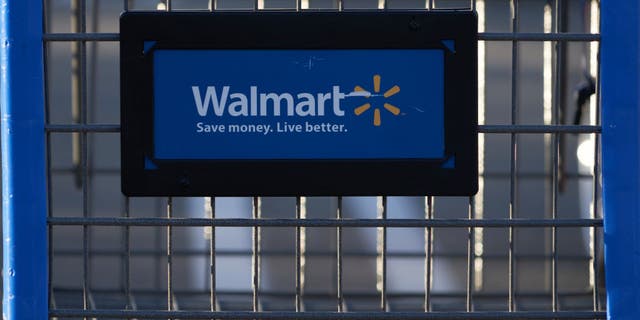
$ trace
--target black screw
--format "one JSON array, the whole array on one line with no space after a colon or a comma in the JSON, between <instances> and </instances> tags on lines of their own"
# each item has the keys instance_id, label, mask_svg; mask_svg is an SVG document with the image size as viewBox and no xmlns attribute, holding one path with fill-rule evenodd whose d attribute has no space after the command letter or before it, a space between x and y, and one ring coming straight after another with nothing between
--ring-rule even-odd
<instances>
[{"instance_id":1,"label":"black screw","mask_svg":"<svg viewBox=\"0 0 640 320\"><path fill-rule=\"evenodd\" d=\"M409 28L414 31L418 30L421 26L421 25L418 21L414 20L411 20L409 23Z\"/></svg>"},{"instance_id":2,"label":"black screw","mask_svg":"<svg viewBox=\"0 0 640 320\"><path fill-rule=\"evenodd\" d=\"M181 176L178 182L181 188L182 187L184 189L188 189L190 186L190 181L188 177L186 176Z\"/></svg>"}]
</instances>

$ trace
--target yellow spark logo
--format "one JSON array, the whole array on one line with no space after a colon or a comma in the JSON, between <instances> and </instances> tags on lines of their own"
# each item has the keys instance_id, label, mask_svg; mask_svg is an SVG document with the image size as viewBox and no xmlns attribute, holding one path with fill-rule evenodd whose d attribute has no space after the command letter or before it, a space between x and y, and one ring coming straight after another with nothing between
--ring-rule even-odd
<instances>
[{"instance_id":1,"label":"yellow spark logo","mask_svg":"<svg viewBox=\"0 0 640 320\"><path fill-rule=\"evenodd\" d=\"M382 96L378 93L380 93L381 75L373 75L374 91L375 94L370 94L366 96L368 98L372 96ZM388 98L400 92L400 88L397 84L382 94L383 98ZM374 107L374 113L373 122L374 126L381 126L381 115L380 108ZM357 116L361 115L371 108L371 103L367 103L355 108L354 112ZM389 112L396 116L400 114L400 110L399 108L388 103L384 103L383 107ZM355 92L362 91L367 91L360 86L356 86L354 89Z\"/></svg>"}]
</instances>

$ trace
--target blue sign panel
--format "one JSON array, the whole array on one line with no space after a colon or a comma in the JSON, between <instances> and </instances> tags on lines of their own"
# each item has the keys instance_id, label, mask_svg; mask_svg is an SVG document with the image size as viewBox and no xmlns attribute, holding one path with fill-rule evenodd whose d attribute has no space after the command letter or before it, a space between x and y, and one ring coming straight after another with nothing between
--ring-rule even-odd
<instances>
[{"instance_id":1,"label":"blue sign panel","mask_svg":"<svg viewBox=\"0 0 640 320\"><path fill-rule=\"evenodd\" d=\"M444 50L378 50L157 50L153 53L154 95L154 159L160 159L363 159L444 159Z\"/></svg>"},{"instance_id":2,"label":"blue sign panel","mask_svg":"<svg viewBox=\"0 0 640 320\"><path fill-rule=\"evenodd\" d=\"M477 20L473 12L410 11L368 12L259 12L126 12L120 19L122 191L129 196L304 196L431 195L473 195L477 188Z\"/></svg>"}]
</instances>

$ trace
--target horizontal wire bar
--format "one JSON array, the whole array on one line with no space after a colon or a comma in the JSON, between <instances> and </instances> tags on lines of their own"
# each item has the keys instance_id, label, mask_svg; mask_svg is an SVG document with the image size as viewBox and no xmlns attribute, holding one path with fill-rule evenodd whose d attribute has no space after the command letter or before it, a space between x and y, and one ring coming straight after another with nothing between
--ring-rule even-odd
<instances>
[{"instance_id":1,"label":"horizontal wire bar","mask_svg":"<svg viewBox=\"0 0 640 320\"><path fill-rule=\"evenodd\" d=\"M372 291L354 291L348 290L343 293L353 299L373 299L378 300L380 294ZM550 290L541 290L539 291L519 291L514 295L519 298L535 299L540 298L549 298ZM570 291L558 291L558 295L562 298L577 298L582 297L589 298L593 295L592 290L588 289L586 290ZM264 297L279 298L288 298L296 296L294 292L283 290L276 291L272 290L264 290L259 293ZM433 298L464 298L466 295L466 291L432 291ZM392 292L388 293L388 297L392 299L401 299L422 298L425 292L409 292ZM222 290L216 290L217 294L223 298L226 297L243 297L250 298L252 295L252 291ZM500 299L508 296L508 292L504 291L496 292L474 292L474 297L485 299ZM306 291L304 296L317 299L335 299L335 293L329 292ZM178 296L178 298L188 296L209 295L209 291L185 290L174 290L174 294ZM160 297L166 294L153 289L143 289L141 290L131 290L132 295L156 296ZM114 290L92 290L92 295L112 295L116 296L122 294L122 290ZM66 288L54 288L54 294L74 294L79 293L82 289Z\"/></svg>"},{"instance_id":2,"label":"horizontal wire bar","mask_svg":"<svg viewBox=\"0 0 640 320\"><path fill-rule=\"evenodd\" d=\"M68 133L75 132L85 132L87 133L92 132L103 133L107 132L111 132L115 133L120 132L120 125L114 124L49 124L45 126L45 132L64 132Z\"/></svg>"},{"instance_id":3,"label":"horizontal wire bar","mask_svg":"<svg viewBox=\"0 0 640 320\"><path fill-rule=\"evenodd\" d=\"M119 41L119 33L46 33L42 36L44 41Z\"/></svg>"},{"instance_id":4,"label":"horizontal wire bar","mask_svg":"<svg viewBox=\"0 0 640 320\"><path fill-rule=\"evenodd\" d=\"M588 33L514 33L485 33L478 33L478 39L484 41L584 41L600 41L600 35ZM119 41L119 33L47 33L43 35L43 40L48 42L71 41Z\"/></svg>"},{"instance_id":5,"label":"horizontal wire bar","mask_svg":"<svg viewBox=\"0 0 640 320\"><path fill-rule=\"evenodd\" d=\"M601 133L601 126L591 125L479 125L477 130L481 133L503 133L507 134L514 133Z\"/></svg>"},{"instance_id":6,"label":"horizontal wire bar","mask_svg":"<svg viewBox=\"0 0 640 320\"><path fill-rule=\"evenodd\" d=\"M491 41L589 41L600 41L600 34L582 33L478 33L478 40Z\"/></svg>"},{"instance_id":7,"label":"horizontal wire bar","mask_svg":"<svg viewBox=\"0 0 640 320\"><path fill-rule=\"evenodd\" d=\"M549 173L539 172L518 172L518 179L542 179L551 177ZM109 167L98 168L92 168L92 172L94 175L120 175L121 171L119 168ZM508 179L511 175L507 172L492 172L486 171L478 176L490 179ZM593 179L593 175L589 173L590 174L571 172L566 172L563 177L570 179ZM51 173L56 174L72 174L75 172L73 167L55 167L51 169Z\"/></svg>"},{"instance_id":8,"label":"horizontal wire bar","mask_svg":"<svg viewBox=\"0 0 640 320\"><path fill-rule=\"evenodd\" d=\"M601 126L593 125L479 125L478 128L479 133L561 133L601 133ZM84 125L80 124L49 124L45 126L45 131L50 132L120 132L120 125L116 124L88 124Z\"/></svg>"},{"instance_id":9,"label":"horizontal wire bar","mask_svg":"<svg viewBox=\"0 0 640 320\"><path fill-rule=\"evenodd\" d=\"M375 312L299 312L281 311L261 312L239 311L219 311L215 312L203 311L151 311L105 310L57 309L53 309L49 311L49 317L102 317L125 318L165 318L198 319L208 318L223 319L499 319L606 319L606 312L568 311L551 312L535 311L522 311L514 312L496 311L474 312L395 312L391 313Z\"/></svg>"},{"instance_id":10,"label":"horizontal wire bar","mask_svg":"<svg viewBox=\"0 0 640 320\"><path fill-rule=\"evenodd\" d=\"M388 257L405 258L424 258L426 253L419 251L414 252L406 251L399 251L388 250ZM209 256L209 250L187 249L177 249L173 251L175 256ZM215 256L249 256L252 254L250 250L232 249L218 249ZM140 256L164 256L167 252L160 250L144 249L138 250L131 250L131 255ZM516 259L527 260L548 260L552 259L552 255L548 254L525 254L514 255ZM464 252L457 253L453 252L436 252L431 254L433 257L444 258L467 259L467 254ZM591 259L591 255L569 254L560 254L557 258L566 261L586 261ZM123 256L122 250L114 249L93 249L92 252L95 256ZM263 256L286 257L292 257L295 252L282 250L264 250L260 252ZM368 257L373 258L377 256L377 252L355 251L342 252L344 256L353 257ZM335 257L335 251L307 251L305 255L311 257ZM54 250L55 256L68 256L81 255L83 251L74 249ZM499 260L508 259L507 254L487 254L483 253L481 257L488 260Z\"/></svg>"},{"instance_id":11,"label":"horizontal wire bar","mask_svg":"<svg viewBox=\"0 0 640 320\"><path fill-rule=\"evenodd\" d=\"M602 219L427 219L309 219L252 219L232 218L218 219L196 218L139 218L105 217L84 218L80 217L50 217L47 221L49 225L106 226L169 226L202 227L210 226L223 227L353 227L380 227L403 228L446 227L577 227L602 227Z\"/></svg>"}]
</instances>

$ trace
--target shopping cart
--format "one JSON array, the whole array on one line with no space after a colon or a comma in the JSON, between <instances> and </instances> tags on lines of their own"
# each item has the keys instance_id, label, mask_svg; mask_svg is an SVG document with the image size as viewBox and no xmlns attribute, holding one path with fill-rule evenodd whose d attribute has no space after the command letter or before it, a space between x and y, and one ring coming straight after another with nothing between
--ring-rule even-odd
<instances>
[{"instance_id":1,"label":"shopping cart","mask_svg":"<svg viewBox=\"0 0 640 320\"><path fill-rule=\"evenodd\" d=\"M638 4L591 1L555 1L311 0L123 1L2 0L1 30L2 46L2 123L4 291L3 311L5 319L81 318L116 319L505 319L632 319L640 316L640 275L636 272L638 244L638 129ZM479 192L475 197L380 197L204 198L125 198L119 188L118 16L125 10L224 10L242 10L383 10L473 10L478 14ZM586 74L595 79L596 95L587 100L581 123L572 123L574 87Z\"/></svg>"}]
</instances>

